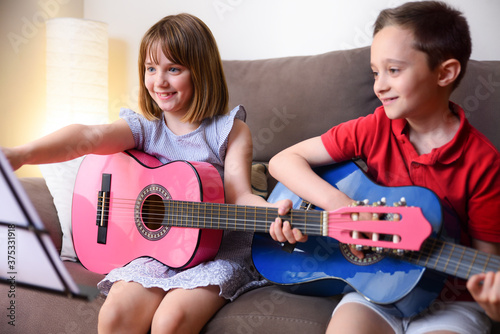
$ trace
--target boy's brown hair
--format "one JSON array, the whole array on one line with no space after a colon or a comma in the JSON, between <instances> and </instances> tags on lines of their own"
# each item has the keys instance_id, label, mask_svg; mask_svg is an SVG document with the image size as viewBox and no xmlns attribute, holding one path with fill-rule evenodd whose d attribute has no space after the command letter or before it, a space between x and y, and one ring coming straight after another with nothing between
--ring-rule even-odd
<instances>
[{"instance_id":1,"label":"boy's brown hair","mask_svg":"<svg viewBox=\"0 0 500 334\"><path fill-rule=\"evenodd\" d=\"M144 82L146 69L145 64L148 55L153 62L158 63L156 51L159 47L166 57L172 62L186 67L190 72L194 90L193 98L189 109L182 121L193 122L198 121L218 115L226 114L228 110L228 90L220 56L216 42L210 30L203 21L190 14L180 14L165 17L150 28L144 36L141 42L138 61L140 82L139 99L139 106L145 117L150 120L161 119L163 112L149 94Z\"/></svg>"},{"instance_id":2,"label":"boy's brown hair","mask_svg":"<svg viewBox=\"0 0 500 334\"><path fill-rule=\"evenodd\" d=\"M414 36L415 42L414 48L427 54L428 67L433 70L445 61L449 59L454 59L458 60L461 66L461 70L457 78L453 84L453 89L458 86L465 73L468 61L470 57L472 46L469 28L467 21L461 12L440 1L423 1L419 2L409 2L395 8L383 10L379 15L374 25L374 36L382 29L387 26L394 25L402 28L411 30Z\"/></svg>"}]
</instances>

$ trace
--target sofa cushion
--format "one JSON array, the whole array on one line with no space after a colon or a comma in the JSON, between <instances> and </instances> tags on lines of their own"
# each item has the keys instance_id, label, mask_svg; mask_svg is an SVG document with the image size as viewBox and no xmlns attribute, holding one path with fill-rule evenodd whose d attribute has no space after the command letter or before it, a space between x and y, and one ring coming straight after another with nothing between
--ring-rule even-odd
<instances>
[{"instance_id":1,"label":"sofa cushion","mask_svg":"<svg viewBox=\"0 0 500 334\"><path fill-rule=\"evenodd\" d=\"M278 152L302 140L321 134L336 124L373 112L380 104L373 91L373 77L370 65L370 48L366 47L357 49L331 52L319 55L245 61L222 61L229 89L230 99L230 108L238 104L244 105L247 111L247 122L252 132L254 148L254 160L267 161Z\"/></svg>"},{"instance_id":2,"label":"sofa cushion","mask_svg":"<svg viewBox=\"0 0 500 334\"><path fill-rule=\"evenodd\" d=\"M78 169L83 158L79 158L72 160L59 163L40 165L40 169L53 199L53 202L56 208L62 233L61 259L75 262L77 258L73 243L71 220L72 202L74 186Z\"/></svg>"},{"instance_id":3,"label":"sofa cushion","mask_svg":"<svg viewBox=\"0 0 500 334\"><path fill-rule=\"evenodd\" d=\"M463 108L470 123L492 141L496 148L500 150L500 136L498 136L498 130L500 127L500 61L481 61L471 60L468 64L466 73L461 83L451 96L451 100L458 104Z\"/></svg>"},{"instance_id":4,"label":"sofa cushion","mask_svg":"<svg viewBox=\"0 0 500 334\"><path fill-rule=\"evenodd\" d=\"M320 334L324 333L333 310L340 299L340 296L328 298L291 294L276 286L268 286L250 291L242 295L234 302L226 304L205 327L201 333L205 334L234 333L297 333Z\"/></svg>"}]
</instances>

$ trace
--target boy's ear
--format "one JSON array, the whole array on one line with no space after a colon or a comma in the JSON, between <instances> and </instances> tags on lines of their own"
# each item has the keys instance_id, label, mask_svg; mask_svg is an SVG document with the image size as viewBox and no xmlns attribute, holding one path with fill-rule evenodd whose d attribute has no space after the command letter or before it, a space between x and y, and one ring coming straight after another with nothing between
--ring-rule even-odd
<instances>
[{"instance_id":1,"label":"boy's ear","mask_svg":"<svg viewBox=\"0 0 500 334\"><path fill-rule=\"evenodd\" d=\"M460 73L461 69L461 66L459 61L455 59L448 59L441 64L439 71L438 84L443 87L445 87L454 82Z\"/></svg>"}]
</instances>

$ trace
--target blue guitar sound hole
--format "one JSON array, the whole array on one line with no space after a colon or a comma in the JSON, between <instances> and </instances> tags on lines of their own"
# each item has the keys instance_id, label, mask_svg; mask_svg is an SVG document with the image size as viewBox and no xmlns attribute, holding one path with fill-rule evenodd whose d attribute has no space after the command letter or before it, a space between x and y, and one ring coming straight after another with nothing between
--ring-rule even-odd
<instances>
[{"instance_id":1,"label":"blue guitar sound hole","mask_svg":"<svg viewBox=\"0 0 500 334\"><path fill-rule=\"evenodd\" d=\"M384 259L386 257L381 253L377 253L373 251L369 250L364 252L364 258L362 259L358 258L357 256L353 254L349 245L345 244L339 243L339 248L342 254L348 262L356 265L365 266L374 264Z\"/></svg>"}]
</instances>

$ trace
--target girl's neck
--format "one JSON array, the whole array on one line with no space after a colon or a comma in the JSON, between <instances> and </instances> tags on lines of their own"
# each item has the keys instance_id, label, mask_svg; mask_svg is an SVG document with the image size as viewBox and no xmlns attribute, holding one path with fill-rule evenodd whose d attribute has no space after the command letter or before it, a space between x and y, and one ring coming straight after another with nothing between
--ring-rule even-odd
<instances>
[{"instance_id":1,"label":"girl's neck","mask_svg":"<svg viewBox=\"0 0 500 334\"><path fill-rule=\"evenodd\" d=\"M173 133L178 136L185 135L194 131L201 125L201 121L195 122L186 122L181 120L181 118L164 112L164 120L165 124L169 129Z\"/></svg>"}]
</instances>

